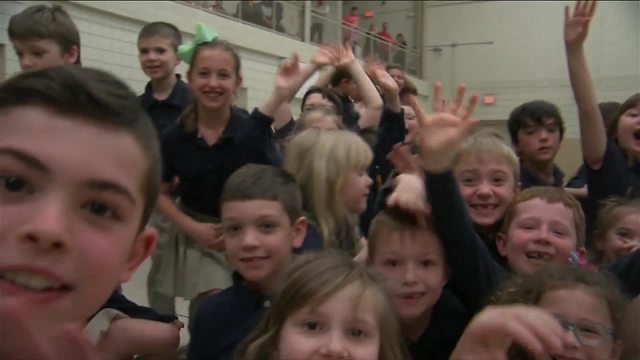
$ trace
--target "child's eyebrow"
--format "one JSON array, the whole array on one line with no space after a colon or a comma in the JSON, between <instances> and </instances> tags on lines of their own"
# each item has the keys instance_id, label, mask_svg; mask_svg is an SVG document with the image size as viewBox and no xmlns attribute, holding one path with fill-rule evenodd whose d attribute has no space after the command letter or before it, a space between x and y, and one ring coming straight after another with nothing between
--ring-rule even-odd
<instances>
[{"instance_id":1,"label":"child's eyebrow","mask_svg":"<svg viewBox=\"0 0 640 360\"><path fill-rule=\"evenodd\" d=\"M113 192L122 195L134 205L136 204L135 198L132 194L126 187L111 181L95 179L91 179L85 182L86 186L87 187L94 190L103 191Z\"/></svg>"},{"instance_id":2,"label":"child's eyebrow","mask_svg":"<svg viewBox=\"0 0 640 360\"><path fill-rule=\"evenodd\" d=\"M33 156L23 151L14 148L8 147L0 147L0 156L8 156L13 158L19 161L25 165L33 169L45 174L49 174L50 172L49 168L42 162Z\"/></svg>"}]
</instances>

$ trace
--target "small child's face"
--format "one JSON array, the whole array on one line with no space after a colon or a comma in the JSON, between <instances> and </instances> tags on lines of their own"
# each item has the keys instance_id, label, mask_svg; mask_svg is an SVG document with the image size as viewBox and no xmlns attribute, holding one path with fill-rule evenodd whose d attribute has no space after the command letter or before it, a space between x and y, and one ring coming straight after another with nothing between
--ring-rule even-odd
<instances>
[{"instance_id":1,"label":"small child's face","mask_svg":"<svg viewBox=\"0 0 640 360\"><path fill-rule=\"evenodd\" d=\"M246 201L228 201L223 204L221 210L224 233L225 252L232 268L243 276L245 281L263 291L270 291L273 283L289 263L292 249L301 246L306 233L306 223L304 218L299 219L292 225L288 216L280 202L271 200L248 200Z\"/></svg>"},{"instance_id":2,"label":"small child's face","mask_svg":"<svg viewBox=\"0 0 640 360\"><path fill-rule=\"evenodd\" d=\"M354 171L349 174L346 180L343 188L344 190L344 200L346 209L352 214L361 214L367 209L367 201L371 186L373 182L365 169L361 169L358 171Z\"/></svg>"},{"instance_id":3,"label":"small child's face","mask_svg":"<svg viewBox=\"0 0 640 360\"><path fill-rule=\"evenodd\" d=\"M575 326L575 333L568 330L566 334L568 342L571 346L567 347L562 354L554 354L553 359L576 359L585 360L618 359L622 351L619 342L614 340L608 330L613 330L613 324L607 304L605 300L582 287L570 289L560 289L549 291L542 296L538 305L548 311L562 321L564 326L569 325Z\"/></svg>"},{"instance_id":4,"label":"small child's face","mask_svg":"<svg viewBox=\"0 0 640 360\"><path fill-rule=\"evenodd\" d=\"M604 254L603 259L605 263L610 263L614 261L619 257L634 251L640 249L640 211L635 211L625 216L606 233L604 241L596 239L596 245Z\"/></svg>"},{"instance_id":5,"label":"small child's face","mask_svg":"<svg viewBox=\"0 0 640 360\"><path fill-rule=\"evenodd\" d=\"M143 181L147 161L142 150L133 137L121 131L64 116L41 107L20 107L3 110L0 119L0 230L0 297L21 297L33 303L34 310L53 323L74 321L85 321L102 306L109 296L120 283L125 282L153 248L155 241L155 231L150 228L138 233L144 206Z\"/></svg>"},{"instance_id":6,"label":"small child's face","mask_svg":"<svg viewBox=\"0 0 640 360\"><path fill-rule=\"evenodd\" d=\"M623 113L620 117L617 130L617 137L620 147L624 149L636 158L640 158L640 102L634 107L630 108Z\"/></svg>"},{"instance_id":7,"label":"small child's face","mask_svg":"<svg viewBox=\"0 0 640 360\"><path fill-rule=\"evenodd\" d=\"M32 39L17 39L12 41L14 49L20 64L21 70L32 70L48 68L60 66L68 64L73 64L77 60L78 52L76 47L65 53L60 46L53 39L42 39L34 38Z\"/></svg>"},{"instance_id":8,"label":"small child's face","mask_svg":"<svg viewBox=\"0 0 640 360\"><path fill-rule=\"evenodd\" d=\"M500 234L496 237L498 249L502 256L506 256L511 269L518 273L531 273L552 262L566 264L571 251L576 250L577 236L573 211L561 203L549 203L539 197L517 204L516 212L507 231L506 235Z\"/></svg>"},{"instance_id":9,"label":"small child's face","mask_svg":"<svg viewBox=\"0 0 640 360\"><path fill-rule=\"evenodd\" d=\"M375 270L385 278L395 310L402 322L412 322L425 316L433 307L440 297L442 290L448 279L448 272L439 238L433 232L426 230L410 230L399 232L382 232L380 241L376 242L376 248L371 262Z\"/></svg>"},{"instance_id":10,"label":"small child's face","mask_svg":"<svg viewBox=\"0 0 640 360\"><path fill-rule=\"evenodd\" d=\"M560 135L560 129L553 118L545 118L542 126L532 123L527 126L520 129L517 134L518 142L515 146L517 154L525 161L541 164L552 163L560 147L561 138Z\"/></svg>"},{"instance_id":11,"label":"small child's face","mask_svg":"<svg viewBox=\"0 0 640 360\"><path fill-rule=\"evenodd\" d=\"M235 73L236 65L234 58L227 50L220 48L203 48L195 54L188 76L190 90L197 100L199 106L211 109L218 109L222 107L227 107L233 104L235 94L241 84L241 79Z\"/></svg>"},{"instance_id":12,"label":"small child's face","mask_svg":"<svg viewBox=\"0 0 640 360\"><path fill-rule=\"evenodd\" d=\"M289 316L286 320L280 333L277 358L282 359L319 359L323 358L364 360L378 359L380 350L380 325L377 314L381 309L377 309L372 295L368 292L363 290L360 284L351 284L334 294L319 306L303 308Z\"/></svg>"},{"instance_id":13,"label":"small child's face","mask_svg":"<svg viewBox=\"0 0 640 360\"><path fill-rule=\"evenodd\" d=\"M172 42L170 38L161 36L152 36L138 39L139 62L143 71L151 80L164 79L174 76L175 71L175 67L180 63L174 50Z\"/></svg>"},{"instance_id":14,"label":"small child's face","mask_svg":"<svg viewBox=\"0 0 640 360\"><path fill-rule=\"evenodd\" d=\"M460 191L470 216L476 225L485 228L490 228L497 225L503 218L508 207L519 189L519 185L515 181L513 168L505 161L497 160L488 160L471 156L462 156L457 163L454 170Z\"/></svg>"}]
</instances>

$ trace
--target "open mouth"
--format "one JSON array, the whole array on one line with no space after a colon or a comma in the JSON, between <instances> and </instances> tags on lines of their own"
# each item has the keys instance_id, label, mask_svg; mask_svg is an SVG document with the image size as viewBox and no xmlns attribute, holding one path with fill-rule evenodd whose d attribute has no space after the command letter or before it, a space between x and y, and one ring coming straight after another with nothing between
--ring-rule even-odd
<instances>
[{"instance_id":1,"label":"open mouth","mask_svg":"<svg viewBox=\"0 0 640 360\"><path fill-rule=\"evenodd\" d=\"M214 91L204 91L203 93L208 99L213 100L217 100L223 96L224 94L224 92Z\"/></svg>"},{"instance_id":2,"label":"open mouth","mask_svg":"<svg viewBox=\"0 0 640 360\"><path fill-rule=\"evenodd\" d=\"M252 257L244 257L240 259L241 262L249 264L255 263L268 259L268 257L264 256L254 256Z\"/></svg>"},{"instance_id":3,"label":"open mouth","mask_svg":"<svg viewBox=\"0 0 640 360\"><path fill-rule=\"evenodd\" d=\"M0 278L13 285L33 292L67 292L72 290L72 287L48 276L30 271L18 270L16 271L6 271L0 273Z\"/></svg>"},{"instance_id":4,"label":"open mouth","mask_svg":"<svg viewBox=\"0 0 640 360\"><path fill-rule=\"evenodd\" d=\"M427 293L423 292L412 292L408 293L405 293L400 296L403 300L414 300L422 298Z\"/></svg>"},{"instance_id":5,"label":"open mouth","mask_svg":"<svg viewBox=\"0 0 640 360\"><path fill-rule=\"evenodd\" d=\"M471 208L475 210L488 211L494 210L499 206L496 204L473 204L472 203Z\"/></svg>"},{"instance_id":6,"label":"open mouth","mask_svg":"<svg viewBox=\"0 0 640 360\"><path fill-rule=\"evenodd\" d=\"M534 252L526 252L525 254L528 260L546 261L551 261L554 257L553 255L548 253L542 252L538 252L532 251Z\"/></svg>"},{"instance_id":7,"label":"open mouth","mask_svg":"<svg viewBox=\"0 0 640 360\"><path fill-rule=\"evenodd\" d=\"M633 132L633 136L636 141L640 141L640 130L637 130Z\"/></svg>"}]
</instances>

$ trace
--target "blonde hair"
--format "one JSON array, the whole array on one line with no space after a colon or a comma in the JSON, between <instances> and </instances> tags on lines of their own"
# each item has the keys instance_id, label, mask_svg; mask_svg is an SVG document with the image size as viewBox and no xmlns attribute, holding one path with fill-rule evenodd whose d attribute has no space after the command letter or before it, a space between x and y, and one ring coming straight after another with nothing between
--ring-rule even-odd
<instances>
[{"instance_id":1,"label":"blonde hair","mask_svg":"<svg viewBox=\"0 0 640 360\"><path fill-rule=\"evenodd\" d=\"M520 182L520 163L517 154L513 151L512 147L508 145L502 135L495 130L488 128L484 128L475 132L464 141L461 147L458 151L454 159L454 168L462 158L474 161L504 161L511 169L516 185Z\"/></svg>"},{"instance_id":2,"label":"blonde hair","mask_svg":"<svg viewBox=\"0 0 640 360\"><path fill-rule=\"evenodd\" d=\"M357 134L347 130L322 130L310 128L292 138L286 148L284 159L283 168L294 175L302 191L305 210L310 212L311 218L317 227L325 248L336 248L338 244L337 234L346 227L352 234L357 222L357 218L354 214L350 214L345 206L343 194L347 178L352 172L367 168L371 163L373 156L371 149Z\"/></svg>"},{"instance_id":3,"label":"blonde hair","mask_svg":"<svg viewBox=\"0 0 640 360\"><path fill-rule=\"evenodd\" d=\"M407 352L401 337L399 324L381 280L363 264L359 264L343 253L338 251L322 251L299 256L293 263L288 270L285 283L268 312L261 322L238 348L235 358L239 360L271 360L278 345L281 332L287 319L293 314L306 307L319 306L340 291L350 285L357 284L362 287L362 296L371 296L377 311L377 317L380 339L379 359L407 359Z\"/></svg>"},{"instance_id":4,"label":"blonde hair","mask_svg":"<svg viewBox=\"0 0 640 360\"><path fill-rule=\"evenodd\" d=\"M511 224L516 214L519 204L535 199L540 199L550 204L560 203L572 211L576 235L576 248L582 248L585 244L585 221L583 212L581 206L577 200L563 188L559 188L548 186L535 186L522 191L517 194L512 202L509 206L505 214L501 232L506 235Z\"/></svg>"}]
</instances>

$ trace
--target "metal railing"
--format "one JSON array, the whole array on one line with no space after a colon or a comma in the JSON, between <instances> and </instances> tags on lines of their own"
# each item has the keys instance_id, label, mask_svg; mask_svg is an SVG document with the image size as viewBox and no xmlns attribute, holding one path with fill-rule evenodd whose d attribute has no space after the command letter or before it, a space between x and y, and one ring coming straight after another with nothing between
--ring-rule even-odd
<instances>
[{"instance_id":1,"label":"metal railing","mask_svg":"<svg viewBox=\"0 0 640 360\"><path fill-rule=\"evenodd\" d=\"M304 1L178 1L178 2L199 8L208 12L267 30L305 42L305 26L310 26L310 43L319 44L328 42L351 43L355 55L359 58L373 57L389 64L397 64L408 73L418 77L422 76L422 58L419 51L403 46L362 29L349 26L340 20L311 11L311 19L310 24L305 24Z\"/></svg>"}]
</instances>

